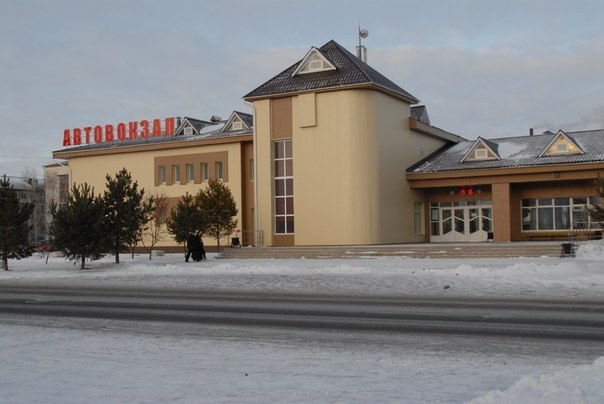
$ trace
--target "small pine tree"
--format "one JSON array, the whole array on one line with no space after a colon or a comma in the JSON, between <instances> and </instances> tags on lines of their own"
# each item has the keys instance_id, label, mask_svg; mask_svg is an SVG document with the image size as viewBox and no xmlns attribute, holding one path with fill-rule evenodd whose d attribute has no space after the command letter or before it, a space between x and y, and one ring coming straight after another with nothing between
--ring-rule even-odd
<instances>
[{"instance_id":1,"label":"small pine tree","mask_svg":"<svg viewBox=\"0 0 604 404\"><path fill-rule=\"evenodd\" d=\"M4 269L8 271L8 258L21 259L32 255L32 249L29 243L28 236L30 228L29 221L35 206L31 203L20 203L17 193L5 175L0 182L0 258L2 261Z\"/></svg>"},{"instance_id":2,"label":"small pine tree","mask_svg":"<svg viewBox=\"0 0 604 404\"><path fill-rule=\"evenodd\" d=\"M116 173L115 179L108 175L106 177L106 190L103 197L106 223L109 230L108 245L108 250L113 252L115 256L115 262L119 264L119 252L126 251L139 240L142 228L149 218L149 214L153 211L154 202L153 198L144 199L144 189L138 190L138 183L132 180L131 174L124 168L120 172Z\"/></svg>"},{"instance_id":3,"label":"small pine tree","mask_svg":"<svg viewBox=\"0 0 604 404\"><path fill-rule=\"evenodd\" d=\"M59 207L54 203L50 206L52 218L49 231L51 244L56 250L62 251L70 261L81 262L81 269L85 269L85 259L96 260L103 256L105 245L106 229L104 219L104 206L101 198L94 195L94 190L85 183L79 186L74 184L69 194L67 203Z\"/></svg>"},{"instance_id":4,"label":"small pine tree","mask_svg":"<svg viewBox=\"0 0 604 404\"><path fill-rule=\"evenodd\" d=\"M194 200L193 196L187 193L178 201L176 207L172 209L170 216L167 223L168 232L173 235L176 242L182 244L186 252L186 239L191 232L198 230L204 233L206 230L205 220Z\"/></svg>"},{"instance_id":5,"label":"small pine tree","mask_svg":"<svg viewBox=\"0 0 604 404\"><path fill-rule=\"evenodd\" d=\"M238 212L235 201L230 190L222 181L216 180L209 180L208 185L205 189L199 191L196 197L196 203L205 219L207 226L206 233L217 240L217 245L218 251L220 254L220 240L224 237L229 236L233 231L237 225L237 220L233 218Z\"/></svg>"}]
</instances>

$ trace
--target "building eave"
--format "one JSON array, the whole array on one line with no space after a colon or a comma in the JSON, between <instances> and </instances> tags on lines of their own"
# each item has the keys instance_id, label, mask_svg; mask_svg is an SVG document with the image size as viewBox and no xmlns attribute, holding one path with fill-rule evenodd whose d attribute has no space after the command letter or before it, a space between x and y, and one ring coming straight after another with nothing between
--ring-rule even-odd
<instances>
[{"instance_id":1,"label":"building eave","mask_svg":"<svg viewBox=\"0 0 604 404\"><path fill-rule=\"evenodd\" d=\"M444 130L421 122L411 116L409 119L409 129L438 139L445 140L449 142L458 143L463 141L467 141L467 139Z\"/></svg>"},{"instance_id":2,"label":"building eave","mask_svg":"<svg viewBox=\"0 0 604 404\"><path fill-rule=\"evenodd\" d=\"M457 185L479 185L500 182L504 176L505 182L514 183L526 183L550 181L572 181L582 179L595 179L604 169L604 162L588 162L588 163L511 167L482 169L460 170L415 173L409 172L405 173L406 179L409 183L411 188L417 189L422 188L433 188Z\"/></svg>"},{"instance_id":3,"label":"building eave","mask_svg":"<svg viewBox=\"0 0 604 404\"><path fill-rule=\"evenodd\" d=\"M371 82L367 82L365 83L351 84L347 85L327 87L318 88L301 91L295 91L250 97L243 98L244 101L251 102L268 99L281 98L285 97L311 93L331 92L336 91L359 89L368 89L375 90L406 102L410 104L414 104L420 102L415 98L411 98L407 97L402 94L392 91L384 87Z\"/></svg>"}]
</instances>

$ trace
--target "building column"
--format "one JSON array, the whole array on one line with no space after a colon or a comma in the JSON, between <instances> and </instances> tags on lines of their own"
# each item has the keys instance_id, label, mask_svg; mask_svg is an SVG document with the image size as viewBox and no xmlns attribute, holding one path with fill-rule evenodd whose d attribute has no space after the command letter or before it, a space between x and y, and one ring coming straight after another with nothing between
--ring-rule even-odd
<instances>
[{"instance_id":1,"label":"building column","mask_svg":"<svg viewBox=\"0 0 604 404\"><path fill-rule=\"evenodd\" d=\"M511 229L510 206L510 183L498 183L492 185L493 222L494 238L494 242L511 242Z\"/></svg>"}]
</instances>

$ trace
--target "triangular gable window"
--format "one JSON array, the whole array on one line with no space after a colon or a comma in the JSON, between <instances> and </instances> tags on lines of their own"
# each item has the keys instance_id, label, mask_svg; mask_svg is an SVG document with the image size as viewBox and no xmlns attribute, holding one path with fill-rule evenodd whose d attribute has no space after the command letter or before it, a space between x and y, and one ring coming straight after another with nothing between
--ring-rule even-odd
<instances>
[{"instance_id":1,"label":"triangular gable window","mask_svg":"<svg viewBox=\"0 0 604 404\"><path fill-rule=\"evenodd\" d=\"M246 129L250 129L237 114L238 113L233 113L225 125L222 131L224 132L229 131L236 131Z\"/></svg>"},{"instance_id":2,"label":"triangular gable window","mask_svg":"<svg viewBox=\"0 0 604 404\"><path fill-rule=\"evenodd\" d=\"M196 134L196 131L193 125L189 122L187 118L184 118L181 123L179 127L175 130L176 135L191 135Z\"/></svg>"},{"instance_id":3,"label":"triangular gable window","mask_svg":"<svg viewBox=\"0 0 604 404\"><path fill-rule=\"evenodd\" d=\"M561 130L560 130L552 140L541 154L540 157L546 156L565 155L580 154L584 154L584 152L578 144L577 144L568 136Z\"/></svg>"},{"instance_id":4,"label":"triangular gable window","mask_svg":"<svg viewBox=\"0 0 604 404\"><path fill-rule=\"evenodd\" d=\"M500 157L497 152L494 148L489 146L486 141L479 137L471 148L466 153L460 162L479 161L500 160Z\"/></svg>"},{"instance_id":5,"label":"triangular gable window","mask_svg":"<svg viewBox=\"0 0 604 404\"><path fill-rule=\"evenodd\" d=\"M316 48L312 48L303 59L300 63L298 67L291 76L295 76L299 74L304 74L332 70L336 70L335 66Z\"/></svg>"}]
</instances>

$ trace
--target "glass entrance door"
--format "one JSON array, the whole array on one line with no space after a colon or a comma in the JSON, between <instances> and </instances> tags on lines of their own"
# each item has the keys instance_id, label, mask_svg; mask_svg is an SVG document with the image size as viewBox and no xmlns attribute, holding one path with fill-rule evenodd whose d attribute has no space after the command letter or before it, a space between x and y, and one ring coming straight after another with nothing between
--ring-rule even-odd
<instances>
[{"instance_id":1,"label":"glass entrance door","mask_svg":"<svg viewBox=\"0 0 604 404\"><path fill-rule=\"evenodd\" d=\"M431 242L475 242L486 241L488 233L492 231L492 208L491 201L465 201L463 202L449 202L431 203L430 207L431 231Z\"/></svg>"}]
</instances>

